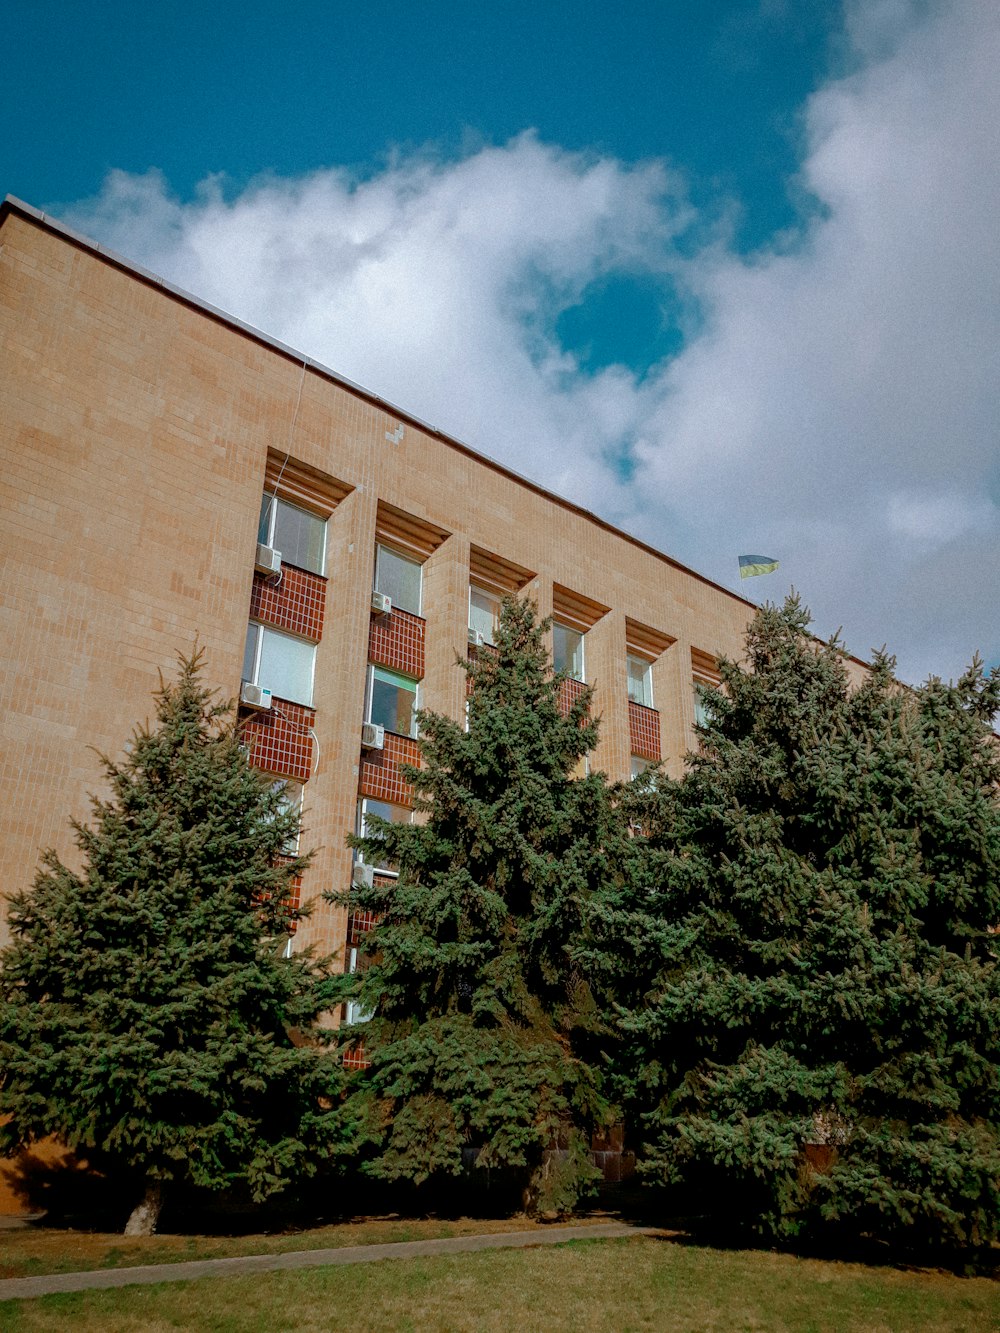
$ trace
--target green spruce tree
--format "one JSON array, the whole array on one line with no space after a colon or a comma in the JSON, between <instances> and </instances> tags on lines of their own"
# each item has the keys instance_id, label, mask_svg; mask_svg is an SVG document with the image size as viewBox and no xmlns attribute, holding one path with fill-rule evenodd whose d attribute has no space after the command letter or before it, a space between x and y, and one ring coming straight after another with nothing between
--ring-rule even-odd
<instances>
[{"instance_id":1,"label":"green spruce tree","mask_svg":"<svg viewBox=\"0 0 1000 1333\"><path fill-rule=\"evenodd\" d=\"M702 1205L714 1200L720 1214L773 1238L828 1230L958 1246L995 1237L1000 1219L1000 984L994 928L1000 921L1000 767L989 723L1000 702L1000 676L974 668L955 686L933 680L915 693L894 682L891 661L881 654L861 687L852 688L839 644L819 645L807 635L808 615L793 598L782 609L763 608L748 631L745 666L722 663L723 691L707 691L708 721L682 782L659 781L636 799L633 817L645 832L632 843L632 874L627 891L602 905L604 977L622 1005L628 1055L621 1066L625 1095L646 1128L646 1170L653 1179L693 1186Z\"/></svg>"},{"instance_id":2,"label":"green spruce tree","mask_svg":"<svg viewBox=\"0 0 1000 1333\"><path fill-rule=\"evenodd\" d=\"M77 874L49 850L31 891L14 896L9 916L14 941L0 956L0 1146L7 1153L52 1134L97 1166L129 1175L142 1198L125 1228L132 1235L154 1230L164 1194L175 1181L213 1190L244 1185L258 1201L314 1170L332 1128L325 1100L338 1093L338 1066L318 1045L317 1016L332 1003L328 967L301 955L282 957L291 922L290 885L307 860L283 855L297 822L270 780L249 768L225 706L216 705L199 681L200 653L182 662L178 679L157 692L157 726L137 729L124 761L102 760L111 796L93 800L92 825L73 823L83 869Z\"/></svg>"},{"instance_id":3,"label":"green spruce tree","mask_svg":"<svg viewBox=\"0 0 1000 1333\"><path fill-rule=\"evenodd\" d=\"M495 650L484 650L466 667L471 683L467 727L433 713L420 714L421 767L408 773L423 822L404 826L377 821L370 835L355 842L370 864L388 857L399 878L356 891L354 905L377 916L357 997L374 1016L353 1034L363 1040L370 1067L360 1076L357 1098L369 1100L382 1130L381 1145L366 1167L376 1177L414 1181L463 1173L471 1164L522 1185L527 1208L550 1212L570 1208L595 1180L588 1137L607 1112L595 1056L597 1012L586 980L572 959L583 936L589 902L605 878L614 822L603 774L579 775L598 734L587 690L564 716L559 705L561 676L553 676L542 638L548 623L538 621L532 604L510 598L503 605Z\"/></svg>"}]
</instances>

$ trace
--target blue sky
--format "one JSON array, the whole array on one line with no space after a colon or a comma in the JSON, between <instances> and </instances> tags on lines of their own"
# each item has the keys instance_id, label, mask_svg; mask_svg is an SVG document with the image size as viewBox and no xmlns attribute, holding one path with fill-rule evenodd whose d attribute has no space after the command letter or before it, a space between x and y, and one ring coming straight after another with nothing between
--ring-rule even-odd
<instances>
[{"instance_id":1,"label":"blue sky","mask_svg":"<svg viewBox=\"0 0 1000 1333\"><path fill-rule=\"evenodd\" d=\"M1 188L48 210L734 587L737 554L758 549L782 558L781 572L746 587L760 599L799 586L824 634L843 624L849 648L861 654L887 641L908 678L957 672L975 649L1000 660L995 598L1000 527L995 334L1000 279L995 241L1000 9L986 0L727 0L621 4L181 4L89 6L38 0L7 15Z\"/></svg>"}]
</instances>

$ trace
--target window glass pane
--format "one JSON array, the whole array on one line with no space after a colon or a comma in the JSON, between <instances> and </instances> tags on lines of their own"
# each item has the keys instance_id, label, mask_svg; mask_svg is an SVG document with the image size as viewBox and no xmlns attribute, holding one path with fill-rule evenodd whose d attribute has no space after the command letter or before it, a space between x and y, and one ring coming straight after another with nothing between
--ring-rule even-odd
<instances>
[{"instance_id":1,"label":"window glass pane","mask_svg":"<svg viewBox=\"0 0 1000 1333\"><path fill-rule=\"evenodd\" d=\"M245 681L256 682L256 654L259 630L259 626L252 622L248 625L241 679Z\"/></svg>"},{"instance_id":2,"label":"window glass pane","mask_svg":"<svg viewBox=\"0 0 1000 1333\"><path fill-rule=\"evenodd\" d=\"M309 706L312 702L313 675L316 646L260 625L261 643L260 658L256 682L279 698Z\"/></svg>"},{"instance_id":3,"label":"window glass pane","mask_svg":"<svg viewBox=\"0 0 1000 1333\"><path fill-rule=\"evenodd\" d=\"M275 508L272 545L281 552L283 562L323 575L325 567L326 521L311 513L278 499Z\"/></svg>"},{"instance_id":4,"label":"window glass pane","mask_svg":"<svg viewBox=\"0 0 1000 1333\"><path fill-rule=\"evenodd\" d=\"M384 668L373 667L368 720L384 727L388 730L406 736L415 735L416 682Z\"/></svg>"},{"instance_id":5,"label":"window glass pane","mask_svg":"<svg viewBox=\"0 0 1000 1333\"><path fill-rule=\"evenodd\" d=\"M346 1005L346 1020L348 1024L363 1023L370 1021L374 1015L374 1011L366 1010L356 1001L348 1001ZM348 958L347 973L353 975L366 970L368 959L355 947L351 947L348 952Z\"/></svg>"},{"instance_id":6,"label":"window glass pane","mask_svg":"<svg viewBox=\"0 0 1000 1333\"><path fill-rule=\"evenodd\" d=\"M394 823L410 823L411 813L407 807L365 797L360 804L358 827L358 831L361 836L369 836L371 832L368 818L373 815ZM374 859L359 857L359 859L365 859L377 869L386 870L394 869L386 859Z\"/></svg>"},{"instance_id":7,"label":"window glass pane","mask_svg":"<svg viewBox=\"0 0 1000 1333\"><path fill-rule=\"evenodd\" d=\"M628 664L628 696L630 700L648 707L652 707L651 664L643 659L630 655L627 660Z\"/></svg>"},{"instance_id":8,"label":"window glass pane","mask_svg":"<svg viewBox=\"0 0 1000 1333\"><path fill-rule=\"evenodd\" d=\"M701 697L697 686L695 686L695 701L694 708L696 725L701 726L706 726L709 722L707 705Z\"/></svg>"},{"instance_id":9,"label":"window glass pane","mask_svg":"<svg viewBox=\"0 0 1000 1333\"><path fill-rule=\"evenodd\" d=\"M270 546L271 522L274 498L269 494L265 492L261 505L257 539L259 543Z\"/></svg>"},{"instance_id":10,"label":"window glass pane","mask_svg":"<svg viewBox=\"0 0 1000 1333\"><path fill-rule=\"evenodd\" d=\"M484 643L492 645L495 643L495 633L500 611L501 599L495 594L472 587L470 591L470 605L469 628L480 635Z\"/></svg>"},{"instance_id":11,"label":"window glass pane","mask_svg":"<svg viewBox=\"0 0 1000 1333\"><path fill-rule=\"evenodd\" d=\"M279 779L272 783L272 788L279 793L279 802L283 814L290 812L295 814L297 819L301 819L302 787L300 783ZM298 825L295 830L284 843L281 850L287 855L297 855L299 844L299 830Z\"/></svg>"},{"instance_id":12,"label":"window glass pane","mask_svg":"<svg viewBox=\"0 0 1000 1333\"><path fill-rule=\"evenodd\" d=\"M584 677L583 668L583 636L580 632L558 623L553 623L553 653L554 667L557 672L565 672L572 677L582 681Z\"/></svg>"},{"instance_id":13,"label":"window glass pane","mask_svg":"<svg viewBox=\"0 0 1000 1333\"><path fill-rule=\"evenodd\" d=\"M421 608L421 564L385 547L377 546L375 590L388 595L394 607L419 615Z\"/></svg>"}]
</instances>

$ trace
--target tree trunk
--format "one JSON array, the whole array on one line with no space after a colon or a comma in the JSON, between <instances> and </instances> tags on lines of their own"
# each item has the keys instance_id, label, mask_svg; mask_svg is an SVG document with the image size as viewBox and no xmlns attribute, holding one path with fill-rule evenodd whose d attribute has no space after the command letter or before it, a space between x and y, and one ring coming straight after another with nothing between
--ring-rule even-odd
<instances>
[{"instance_id":1,"label":"tree trunk","mask_svg":"<svg viewBox=\"0 0 1000 1333\"><path fill-rule=\"evenodd\" d=\"M143 1198L130 1215L124 1230L125 1236L146 1236L154 1234L162 1206L162 1182L149 1180Z\"/></svg>"}]
</instances>

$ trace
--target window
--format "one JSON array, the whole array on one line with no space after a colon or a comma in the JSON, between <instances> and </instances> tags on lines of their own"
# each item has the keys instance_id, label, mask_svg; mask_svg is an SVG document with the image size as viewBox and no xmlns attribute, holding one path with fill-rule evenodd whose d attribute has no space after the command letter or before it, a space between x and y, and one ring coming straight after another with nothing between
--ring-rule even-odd
<instances>
[{"instance_id":1,"label":"window","mask_svg":"<svg viewBox=\"0 0 1000 1333\"><path fill-rule=\"evenodd\" d=\"M483 643L493 646L500 612L501 599L498 595L473 586L470 590L470 601L469 620L470 638L479 635Z\"/></svg>"},{"instance_id":2,"label":"window","mask_svg":"<svg viewBox=\"0 0 1000 1333\"><path fill-rule=\"evenodd\" d=\"M694 685L694 703L695 725L702 727L707 726L709 722L708 706L702 697L700 691L698 684Z\"/></svg>"},{"instance_id":3,"label":"window","mask_svg":"<svg viewBox=\"0 0 1000 1333\"><path fill-rule=\"evenodd\" d=\"M354 1000L346 1002L346 1023L351 1024L369 1022L374 1015L373 1011L364 1009L358 1001ZM366 970L366 959L361 956L357 947L350 947L348 951L347 964L347 973L353 975Z\"/></svg>"},{"instance_id":4,"label":"window","mask_svg":"<svg viewBox=\"0 0 1000 1333\"><path fill-rule=\"evenodd\" d=\"M652 672L651 663L644 659L629 653L627 659L628 681L628 696L629 700L647 707L653 707L652 684Z\"/></svg>"},{"instance_id":5,"label":"window","mask_svg":"<svg viewBox=\"0 0 1000 1333\"><path fill-rule=\"evenodd\" d=\"M357 831L360 836L369 836L371 832L369 820L373 815L392 823L407 824L411 822L411 812L407 807L366 797L359 804ZM395 869L384 859L373 860L369 857L367 863L372 864L374 868L395 875ZM365 857L359 851L358 860L365 861Z\"/></svg>"},{"instance_id":6,"label":"window","mask_svg":"<svg viewBox=\"0 0 1000 1333\"><path fill-rule=\"evenodd\" d=\"M250 621L246 641L242 679L269 689L275 697L308 706L312 704L315 645L256 623Z\"/></svg>"},{"instance_id":7,"label":"window","mask_svg":"<svg viewBox=\"0 0 1000 1333\"><path fill-rule=\"evenodd\" d=\"M653 761L636 755L631 755L631 770L630 775L633 780L647 771L653 765Z\"/></svg>"},{"instance_id":8,"label":"window","mask_svg":"<svg viewBox=\"0 0 1000 1333\"><path fill-rule=\"evenodd\" d=\"M552 628L553 638L553 657L554 667L557 672L562 672L579 681L584 681L584 668L583 635L578 631L554 621Z\"/></svg>"},{"instance_id":9,"label":"window","mask_svg":"<svg viewBox=\"0 0 1000 1333\"><path fill-rule=\"evenodd\" d=\"M385 546L376 546L375 591L388 595L393 607L421 615L421 594L422 568L419 563Z\"/></svg>"},{"instance_id":10,"label":"window","mask_svg":"<svg viewBox=\"0 0 1000 1333\"><path fill-rule=\"evenodd\" d=\"M296 829L282 846L281 850L285 855L292 856L297 855L299 848L301 811L303 791L301 783L283 779L275 779L271 788L279 793L279 801L282 813L294 813L297 819Z\"/></svg>"},{"instance_id":11,"label":"window","mask_svg":"<svg viewBox=\"0 0 1000 1333\"><path fill-rule=\"evenodd\" d=\"M372 666L370 670L368 712L367 721L383 726L386 730L405 736L416 736L417 682L398 673L379 666Z\"/></svg>"},{"instance_id":12,"label":"window","mask_svg":"<svg viewBox=\"0 0 1000 1333\"><path fill-rule=\"evenodd\" d=\"M325 571L326 537L326 520L266 492L262 501L258 531L258 542L279 550L283 562L322 575Z\"/></svg>"}]
</instances>

